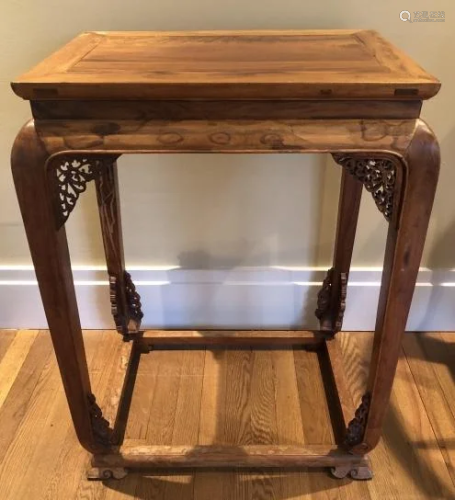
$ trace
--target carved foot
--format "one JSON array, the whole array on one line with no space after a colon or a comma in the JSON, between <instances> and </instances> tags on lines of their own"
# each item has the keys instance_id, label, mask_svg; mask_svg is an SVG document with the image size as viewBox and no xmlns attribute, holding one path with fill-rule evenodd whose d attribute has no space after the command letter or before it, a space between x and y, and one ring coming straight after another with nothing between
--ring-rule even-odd
<instances>
[{"instance_id":1,"label":"carved foot","mask_svg":"<svg viewBox=\"0 0 455 500\"><path fill-rule=\"evenodd\" d=\"M331 473L335 478L342 479L349 475L352 479L359 480L369 480L373 478L373 473L371 469L367 466L353 467L350 465L342 466L331 468Z\"/></svg>"},{"instance_id":2,"label":"carved foot","mask_svg":"<svg viewBox=\"0 0 455 500\"><path fill-rule=\"evenodd\" d=\"M109 468L99 467L93 467L87 471L87 479L92 480L118 479L122 479L126 477L128 473L127 469L120 467Z\"/></svg>"}]
</instances>

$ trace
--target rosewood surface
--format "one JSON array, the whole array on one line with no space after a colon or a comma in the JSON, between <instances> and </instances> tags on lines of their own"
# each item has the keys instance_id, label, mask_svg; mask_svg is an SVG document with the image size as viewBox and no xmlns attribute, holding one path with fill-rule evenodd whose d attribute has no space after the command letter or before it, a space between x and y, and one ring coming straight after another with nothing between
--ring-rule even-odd
<instances>
[{"instance_id":1,"label":"rosewood surface","mask_svg":"<svg viewBox=\"0 0 455 500\"><path fill-rule=\"evenodd\" d=\"M18 134L12 150L12 167L15 185L53 343L76 432L81 444L94 456L89 478L123 477L131 470L153 467L243 467L330 466L335 477L372 478L366 454L379 443L435 193L440 161L438 143L432 131L419 117L423 100L436 95L440 82L374 31L333 30L321 31L224 32L99 32L82 34L11 84L16 94L30 101L33 119ZM319 332L141 332L141 299L125 266L116 160L123 154L177 152L246 153L331 153L342 175L333 264L319 293L316 314L320 321ZM183 346L187 348L279 348L286 345L318 352L336 445L254 446L239 447L177 446L125 446L121 435L138 356L151 350ZM114 376L116 403L102 409L92 391L74 290L65 225L88 183L95 181L109 279L112 313L118 331L133 345L124 350L125 361ZM369 378L361 399L353 401L345 381L336 334L342 327L344 312L349 299L349 273L363 186L374 201L388 230L382 281Z\"/></svg>"}]
</instances>

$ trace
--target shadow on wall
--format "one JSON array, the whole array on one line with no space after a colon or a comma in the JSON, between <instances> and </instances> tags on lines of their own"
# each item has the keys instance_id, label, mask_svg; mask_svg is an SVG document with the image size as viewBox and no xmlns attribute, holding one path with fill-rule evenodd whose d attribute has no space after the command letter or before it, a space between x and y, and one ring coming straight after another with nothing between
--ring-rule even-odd
<instances>
[{"instance_id":1,"label":"shadow on wall","mask_svg":"<svg viewBox=\"0 0 455 500\"><path fill-rule=\"evenodd\" d=\"M121 158L119 171L125 252L127 262L139 267L159 266L190 271L223 271L226 277L234 269L258 268L264 271L300 267L315 266L321 223L321 194L325 155L262 155L168 154L166 155L126 156ZM190 302L195 305L186 312L188 324L197 324L196 316L201 314L201 308L220 307L219 301L214 303L214 288L207 287L209 296L193 297L178 296L178 302ZM273 301L272 288L268 289L266 298L249 296L245 287L240 292L247 302L237 301L237 307L249 308L252 299L258 311L281 307L280 301ZM84 210L83 221L90 235L100 231L98 221L91 210ZM292 305L296 312L292 321L300 324L304 311L299 312L303 304ZM164 305L164 300L175 302L167 290L162 289L159 303ZM171 308L160 313L166 323L173 320L168 314L179 314ZM314 310L317 290L315 286L313 299L307 307ZM98 253L100 237L96 236L93 251ZM265 328L268 316L265 312L261 326ZM247 316L254 319L255 313L250 309ZM95 260L103 263L102 255ZM178 293L183 289L173 287ZM70 234L70 241L77 236Z\"/></svg>"},{"instance_id":2,"label":"shadow on wall","mask_svg":"<svg viewBox=\"0 0 455 500\"><path fill-rule=\"evenodd\" d=\"M170 154L122 158L120 172L123 221L133 220L134 224L124 224L126 258L136 265L173 264L189 269L209 269L230 268L234 266L313 265L317 246L317 227L321 181L321 160L313 155L260 155Z\"/></svg>"}]
</instances>

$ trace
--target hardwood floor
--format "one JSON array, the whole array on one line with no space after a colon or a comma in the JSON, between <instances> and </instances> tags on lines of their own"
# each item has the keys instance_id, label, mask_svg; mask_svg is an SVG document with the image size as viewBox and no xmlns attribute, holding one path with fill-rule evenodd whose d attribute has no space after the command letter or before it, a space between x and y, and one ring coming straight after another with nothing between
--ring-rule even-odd
<instances>
[{"instance_id":1,"label":"hardwood floor","mask_svg":"<svg viewBox=\"0 0 455 500\"><path fill-rule=\"evenodd\" d=\"M383 440L371 455L375 478L368 482L334 479L324 470L303 471L231 472L213 471L181 474L147 475L131 474L121 481L89 482L84 478L89 456L76 442L48 332L24 331L0 331L0 500L136 499L199 500L321 499L329 500L455 499L455 334L408 334L404 341ZM141 356L125 438L133 443L168 444L276 444L321 443L333 440L332 431L316 354L299 350L157 351ZM115 396L109 390L111 380L116 374L116 360L121 357L123 343L119 335L110 331L88 331L84 335L94 391L103 407ZM372 334L340 334L347 376L355 401L363 394Z\"/></svg>"}]
</instances>

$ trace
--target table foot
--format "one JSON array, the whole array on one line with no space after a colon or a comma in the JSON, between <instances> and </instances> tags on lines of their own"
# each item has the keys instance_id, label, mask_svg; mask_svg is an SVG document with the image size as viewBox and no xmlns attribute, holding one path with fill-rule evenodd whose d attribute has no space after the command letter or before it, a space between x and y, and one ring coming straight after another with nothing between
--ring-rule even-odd
<instances>
[{"instance_id":1,"label":"table foot","mask_svg":"<svg viewBox=\"0 0 455 500\"><path fill-rule=\"evenodd\" d=\"M367 466L355 467L353 469L352 465L343 466L335 467L330 469L332 476L338 479L343 479L349 475L352 479L359 480L369 480L373 478L373 473L371 469Z\"/></svg>"},{"instance_id":2,"label":"table foot","mask_svg":"<svg viewBox=\"0 0 455 500\"><path fill-rule=\"evenodd\" d=\"M128 474L127 468L117 467L110 468L100 467L91 467L87 472L87 479L92 480L117 479L121 479L125 478Z\"/></svg>"}]
</instances>

